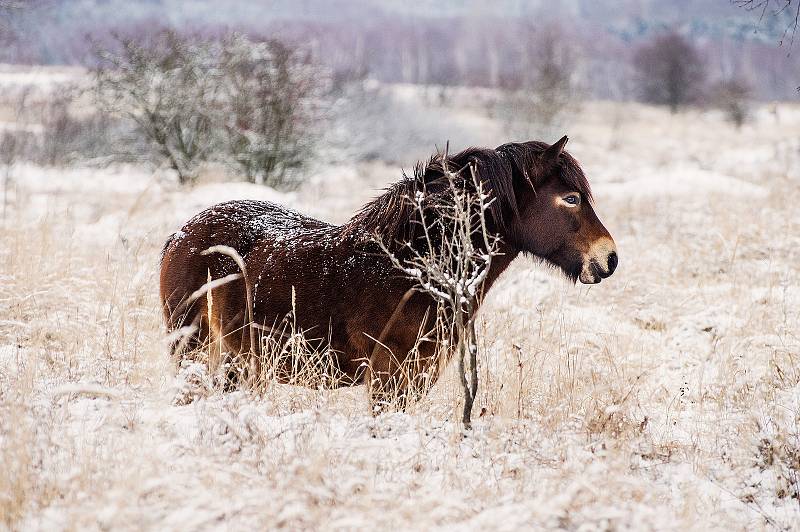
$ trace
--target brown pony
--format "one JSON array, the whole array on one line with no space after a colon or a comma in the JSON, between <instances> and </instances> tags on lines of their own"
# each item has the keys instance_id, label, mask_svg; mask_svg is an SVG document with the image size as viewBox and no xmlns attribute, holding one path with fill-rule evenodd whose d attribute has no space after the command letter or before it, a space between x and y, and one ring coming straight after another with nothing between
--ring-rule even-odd
<instances>
[{"instance_id":1,"label":"brown pony","mask_svg":"<svg viewBox=\"0 0 800 532\"><path fill-rule=\"evenodd\" d=\"M502 255L495 257L483 286L484 294L519 253L530 255L562 271L570 280L590 284L612 275L618 262L614 241L594 212L589 184L576 160L563 150L567 136L551 146L541 142L507 143L495 149L471 148L452 156L434 155L426 165L417 165L413 178L405 176L340 227L326 223L269 202L241 200L219 204L199 213L165 242L161 266L160 291L167 328L171 331L190 325L192 333L182 343L196 349L212 343L220 344L227 360L258 349L262 338L250 338L290 317L298 330L326 345L327 362L343 376L335 386L369 383L373 401L381 401L388 393L403 397L409 380L400 376L402 363L414 347L424 362L415 371L427 371L435 364L436 346L417 342L420 332L432 327L434 301L427 293L411 290L415 283L394 267L375 239L389 244L393 252L402 253L402 244L419 245L415 230L420 221L409 200L420 192L426 195L444 194L443 171L473 166L480 181L495 199L486 217L489 230L500 238ZM239 275L241 268L230 255L201 253L216 245L230 246L243 258L248 283ZM201 288L212 280L211 304ZM251 326L248 308L258 329ZM460 186L469 186L469 180L462 180Z\"/></svg>"}]
</instances>

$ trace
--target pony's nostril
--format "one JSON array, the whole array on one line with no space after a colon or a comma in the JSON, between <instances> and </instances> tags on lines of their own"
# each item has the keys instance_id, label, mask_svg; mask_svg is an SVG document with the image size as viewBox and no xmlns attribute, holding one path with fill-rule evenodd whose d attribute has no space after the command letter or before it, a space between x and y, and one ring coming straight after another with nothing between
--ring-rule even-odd
<instances>
[{"instance_id":1,"label":"pony's nostril","mask_svg":"<svg viewBox=\"0 0 800 532\"><path fill-rule=\"evenodd\" d=\"M611 252L608 257L607 261L608 271L608 275L612 274L615 270L618 264L618 257L616 252Z\"/></svg>"}]
</instances>

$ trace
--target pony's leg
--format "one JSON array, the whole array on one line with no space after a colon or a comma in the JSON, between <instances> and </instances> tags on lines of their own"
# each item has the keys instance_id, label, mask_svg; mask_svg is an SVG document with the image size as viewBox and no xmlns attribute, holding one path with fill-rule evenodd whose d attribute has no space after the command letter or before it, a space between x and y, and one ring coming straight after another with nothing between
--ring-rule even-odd
<instances>
[{"instance_id":1,"label":"pony's leg","mask_svg":"<svg viewBox=\"0 0 800 532\"><path fill-rule=\"evenodd\" d=\"M408 403L408 372L413 369L406 367L405 361L408 355L396 342L383 342L371 355L365 375L365 382L368 388L371 410L374 416L393 409L404 411Z\"/></svg>"},{"instance_id":2,"label":"pony's leg","mask_svg":"<svg viewBox=\"0 0 800 532\"><path fill-rule=\"evenodd\" d=\"M186 325L195 329L193 331L174 339L169 346L169 352L172 360L178 369L183 360L189 358L194 358L195 353L204 349L207 345L210 333L207 318L202 312L198 312L196 308L191 308L179 318L171 322L167 329L170 331L175 331Z\"/></svg>"},{"instance_id":3,"label":"pony's leg","mask_svg":"<svg viewBox=\"0 0 800 532\"><path fill-rule=\"evenodd\" d=\"M258 387L262 378L261 351L261 336L256 327L251 326L247 321L245 316L243 316L244 324L241 333L241 338L239 344L239 351L240 355L239 368L241 375L241 380L247 383L250 387L254 389ZM255 338L251 342L251 335Z\"/></svg>"},{"instance_id":4,"label":"pony's leg","mask_svg":"<svg viewBox=\"0 0 800 532\"><path fill-rule=\"evenodd\" d=\"M447 357L442 361L436 343L429 341L417 343L409 353L401 349L399 345L407 345L407 342L382 343L374 352L366 371L364 380L370 392L371 406L375 415L393 407L403 412L410 404L421 399L435 383L440 376L443 363L447 361ZM402 358L394 355L398 352L402 354Z\"/></svg>"},{"instance_id":5,"label":"pony's leg","mask_svg":"<svg viewBox=\"0 0 800 532\"><path fill-rule=\"evenodd\" d=\"M219 374L222 381L223 391L228 392L236 390L244 383L252 380L254 372L251 366L254 361L249 348L249 331L243 324L244 312L224 315L221 311L223 307L215 302L211 314L211 350L214 354L209 366L210 372L215 375Z\"/></svg>"},{"instance_id":6,"label":"pony's leg","mask_svg":"<svg viewBox=\"0 0 800 532\"><path fill-rule=\"evenodd\" d=\"M226 351L223 358L222 363L226 366L225 375L224 391L229 392L239 388L243 383L255 389L259 386L262 376L262 366L260 360L259 353L252 353L249 336L242 335L242 339L239 345L238 349ZM260 350L257 343L256 346Z\"/></svg>"}]
</instances>

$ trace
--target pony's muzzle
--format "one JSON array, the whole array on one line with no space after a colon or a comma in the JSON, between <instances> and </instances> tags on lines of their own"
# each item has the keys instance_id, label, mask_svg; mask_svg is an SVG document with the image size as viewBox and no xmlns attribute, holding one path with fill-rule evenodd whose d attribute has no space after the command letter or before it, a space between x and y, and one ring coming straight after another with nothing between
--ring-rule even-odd
<instances>
[{"instance_id":1,"label":"pony's muzzle","mask_svg":"<svg viewBox=\"0 0 800 532\"><path fill-rule=\"evenodd\" d=\"M612 275L618 266L618 256L613 242L609 239L605 239L591 247L593 252L589 254L584 258L583 266L579 278L580 282L584 284L595 284Z\"/></svg>"}]
</instances>

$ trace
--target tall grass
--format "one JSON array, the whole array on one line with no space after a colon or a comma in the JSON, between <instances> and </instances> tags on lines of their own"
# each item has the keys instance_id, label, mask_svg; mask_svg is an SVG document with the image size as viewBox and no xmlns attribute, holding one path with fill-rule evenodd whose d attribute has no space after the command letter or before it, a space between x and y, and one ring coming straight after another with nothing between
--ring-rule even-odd
<instances>
[{"instance_id":1,"label":"tall grass","mask_svg":"<svg viewBox=\"0 0 800 532\"><path fill-rule=\"evenodd\" d=\"M0 525L12 529L95 528L365 528L376 524L398 528L680 528L793 526L797 521L800 301L796 250L800 244L796 145L780 139L793 124L755 123L738 131L709 115L669 118L649 108L623 107L629 141L611 151L581 140L611 134L605 103L577 124L573 151L596 178L597 209L621 249L619 272L597 287L571 286L525 259L514 263L493 289L478 315L480 384L469 438L460 429L461 391L457 369L451 364L428 394L405 412L371 416L364 388L325 391L326 349L309 345L288 319L280 341L264 340L271 360L299 360L283 380L262 363L260 384L224 394L201 359L178 368L169 360L157 297L158 254L182 193L168 189L146 194L86 186L80 209L55 187L44 194L23 181L0 234ZM687 148L683 169L700 165L763 187L764 195L742 195L728 188L682 193L600 185L653 174L656 185L678 142ZM90 222L119 215L114 235L92 231ZM676 139L649 126L668 122L686 138ZM755 148L743 159L737 138ZM706 121L706 129L678 121Z\"/></svg>"}]
</instances>

